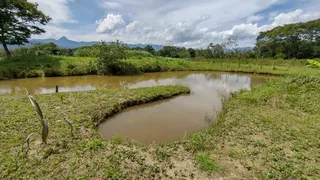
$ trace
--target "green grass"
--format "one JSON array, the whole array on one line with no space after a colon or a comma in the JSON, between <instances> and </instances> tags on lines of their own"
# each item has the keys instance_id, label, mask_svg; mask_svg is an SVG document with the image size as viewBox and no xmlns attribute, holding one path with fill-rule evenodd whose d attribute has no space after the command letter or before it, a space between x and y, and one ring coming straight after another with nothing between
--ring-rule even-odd
<instances>
[{"instance_id":1,"label":"green grass","mask_svg":"<svg viewBox=\"0 0 320 180\"><path fill-rule=\"evenodd\" d=\"M216 172L220 171L220 167L216 164L215 163L209 155L205 153L201 153L201 152L196 154L196 160L198 164L200 170L203 171L210 173Z\"/></svg>"},{"instance_id":2,"label":"green grass","mask_svg":"<svg viewBox=\"0 0 320 180\"><path fill-rule=\"evenodd\" d=\"M0 179L30 178L59 177L67 178L85 176L96 176L96 167L101 174L106 173L103 169L107 166L109 156L111 152L109 148L113 148L116 151L123 152L118 146L122 142L114 139L108 143L104 141L95 126L106 118L114 114L126 107L136 105L174 96L183 93L189 93L189 89L182 86L159 86L150 88L128 89L96 91L51 94L34 96L40 106L45 117L49 123L49 134L47 146L41 145L41 140L40 136L41 128L40 121L37 116L27 97L28 96L21 96L0 95L0 109L1 113L0 120L1 145L0 154ZM21 151L21 145L26 136L31 133L35 133L30 140L30 149L27 155ZM56 122L64 117L73 123L75 138L71 138L69 127L62 123ZM107 171L111 171L115 168L109 167ZM60 100L62 94L63 98L63 104ZM109 172L106 176L111 176ZM120 153L121 157L125 155Z\"/></svg>"},{"instance_id":3,"label":"green grass","mask_svg":"<svg viewBox=\"0 0 320 180\"><path fill-rule=\"evenodd\" d=\"M147 72L181 71L215 71L242 72L281 75L286 75L290 74L299 75L312 75L319 76L320 74L319 69L315 68L307 67L307 60L288 60L266 59L262 61L253 59L244 59L240 60L234 59L229 60L225 59L199 60L176 59L156 57L131 57L125 61L130 62L134 67L138 67L142 73ZM94 66L94 62L96 58L84 57L51 56L44 56L34 57L28 56L21 59L0 60L0 79L26 78L33 77L40 77L65 76L82 75L95 74L97 73Z\"/></svg>"},{"instance_id":4,"label":"green grass","mask_svg":"<svg viewBox=\"0 0 320 180\"><path fill-rule=\"evenodd\" d=\"M39 77L46 76L44 77L64 76L83 75L96 74L94 69L92 63L96 58L80 57L82 58L76 57L52 56L42 56L36 57L32 56L28 56L21 59L16 59L18 60L10 59L0 60L0 79L28 78L33 77Z\"/></svg>"}]
</instances>

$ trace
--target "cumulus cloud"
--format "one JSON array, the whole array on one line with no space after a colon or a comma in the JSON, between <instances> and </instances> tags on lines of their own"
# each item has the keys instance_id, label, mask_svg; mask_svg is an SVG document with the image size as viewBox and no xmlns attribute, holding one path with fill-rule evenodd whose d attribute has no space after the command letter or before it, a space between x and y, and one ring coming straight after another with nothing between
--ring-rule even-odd
<instances>
[{"instance_id":1,"label":"cumulus cloud","mask_svg":"<svg viewBox=\"0 0 320 180\"><path fill-rule=\"evenodd\" d=\"M254 16L249 16L246 21L246 23L251 23L260 21L264 19L264 17L259 15L252 15Z\"/></svg>"},{"instance_id":2,"label":"cumulus cloud","mask_svg":"<svg viewBox=\"0 0 320 180\"><path fill-rule=\"evenodd\" d=\"M76 23L77 21L72 18L72 14L70 8L68 7L68 3L73 0L28 0L33 3L37 3L39 6L37 7L47 15L49 15L52 19L52 23L58 24L63 23Z\"/></svg>"},{"instance_id":3,"label":"cumulus cloud","mask_svg":"<svg viewBox=\"0 0 320 180\"><path fill-rule=\"evenodd\" d=\"M97 21L98 26L96 30L96 32L101 33L114 33L117 28L124 24L125 24L125 22L122 17L121 15L109 14L105 18Z\"/></svg>"},{"instance_id":4,"label":"cumulus cloud","mask_svg":"<svg viewBox=\"0 0 320 180\"><path fill-rule=\"evenodd\" d=\"M282 13L273 18L275 19L274 20L273 25L275 26L279 26L291 23L304 22L305 22L316 19L320 17L320 13L319 12L309 13L304 13L304 11L300 9L296 9L298 10L292 12L286 13Z\"/></svg>"},{"instance_id":5,"label":"cumulus cloud","mask_svg":"<svg viewBox=\"0 0 320 180\"><path fill-rule=\"evenodd\" d=\"M176 25L166 28L164 32L164 38L169 42L181 42L192 41L201 38L201 37L203 33L198 28L197 30L198 25L205 21L209 19L209 16L202 16L200 18L190 22L181 22L176 24Z\"/></svg>"}]
</instances>

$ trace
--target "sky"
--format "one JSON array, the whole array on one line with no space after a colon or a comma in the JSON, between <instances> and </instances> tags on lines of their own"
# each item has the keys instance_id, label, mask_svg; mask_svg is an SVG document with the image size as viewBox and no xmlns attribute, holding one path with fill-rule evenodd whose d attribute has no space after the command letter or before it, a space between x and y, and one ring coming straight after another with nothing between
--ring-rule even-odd
<instances>
[{"instance_id":1,"label":"sky","mask_svg":"<svg viewBox=\"0 0 320 180\"><path fill-rule=\"evenodd\" d=\"M236 36L240 47L254 46L256 38L259 32L269 30L275 27L291 23L304 22L320 18L320 0L27 0L38 4L38 8L51 17L52 21L43 27L46 31L44 34L32 36L33 39L40 39L51 38L58 39L63 36L76 41L113 41L118 39L126 43L158 44L165 45L171 45L197 48L206 47L210 43L218 43L225 42L231 34Z\"/></svg>"}]
</instances>

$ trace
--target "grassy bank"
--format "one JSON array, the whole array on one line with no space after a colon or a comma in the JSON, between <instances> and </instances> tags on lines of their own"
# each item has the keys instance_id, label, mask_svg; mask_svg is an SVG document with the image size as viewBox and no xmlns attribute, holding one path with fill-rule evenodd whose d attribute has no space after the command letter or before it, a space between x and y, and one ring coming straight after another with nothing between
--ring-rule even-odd
<instances>
[{"instance_id":1,"label":"grassy bank","mask_svg":"<svg viewBox=\"0 0 320 180\"><path fill-rule=\"evenodd\" d=\"M114 164L107 164L116 153L136 151L133 149L127 150L124 148L118 151L118 147L111 144L119 144L117 140L108 142L104 142L95 127L101 121L126 107L171 97L183 93L189 93L189 89L182 86L160 86L148 88L95 91L67 93L60 93L34 96L40 105L44 115L49 123L49 137L47 146L41 145L40 135L41 129L40 121L26 96L10 96L4 95L0 96L0 109L1 113L0 120L0 130L1 136L0 147L0 179L15 179L19 177L24 179L43 178L47 177L53 178L57 177L66 178L99 176L105 177L114 172L112 168L110 173L108 167ZM26 151L22 151L21 145L24 140L30 133L34 133L30 142L30 149L26 156ZM73 123L75 137L71 138L69 128L67 125L57 121L65 118ZM123 156L129 155L133 154L123 154Z\"/></svg>"},{"instance_id":2,"label":"grassy bank","mask_svg":"<svg viewBox=\"0 0 320 180\"><path fill-rule=\"evenodd\" d=\"M320 75L319 69L311 68L306 66L307 62L306 60L281 60L267 59L263 60L245 59L240 60L236 59L226 60L227 59L204 60L195 60L173 59L154 57L131 57L125 61L131 63L134 67L138 67L142 73L147 72L181 71L221 71L238 72L259 73L264 74L285 75L289 74L302 75ZM23 59L15 60L0 60L0 79L28 78L31 77L42 77L65 76L97 74L94 64L95 58L85 57L75 57L53 56L40 56L38 57L24 57Z\"/></svg>"}]
</instances>

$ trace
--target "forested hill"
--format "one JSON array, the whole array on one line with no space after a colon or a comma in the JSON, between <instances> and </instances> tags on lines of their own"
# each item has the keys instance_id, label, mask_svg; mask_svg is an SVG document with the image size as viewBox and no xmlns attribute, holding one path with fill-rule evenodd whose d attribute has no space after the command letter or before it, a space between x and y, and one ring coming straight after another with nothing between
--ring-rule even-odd
<instances>
[{"instance_id":1,"label":"forested hill","mask_svg":"<svg viewBox=\"0 0 320 180\"><path fill-rule=\"evenodd\" d=\"M268 31L261 32L257 38L256 50L261 52L261 56L267 57L290 58L316 58L320 57L320 19L316 20L303 23L289 24L284 26L280 26Z\"/></svg>"}]
</instances>

